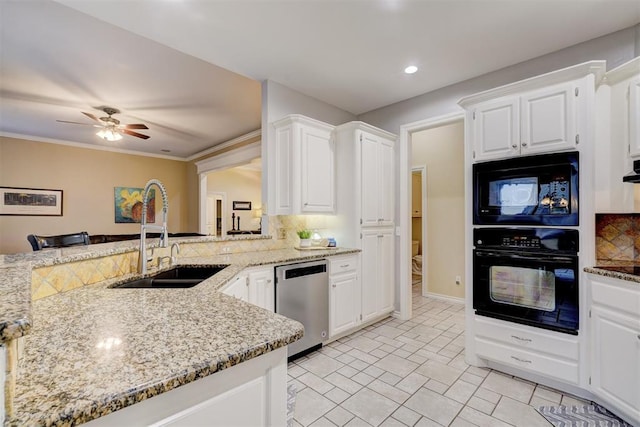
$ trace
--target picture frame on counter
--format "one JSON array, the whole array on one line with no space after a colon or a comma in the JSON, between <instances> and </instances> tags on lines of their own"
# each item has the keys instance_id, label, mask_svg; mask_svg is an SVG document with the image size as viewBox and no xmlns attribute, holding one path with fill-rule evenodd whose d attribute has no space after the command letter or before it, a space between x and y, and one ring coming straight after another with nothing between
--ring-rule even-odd
<instances>
[{"instance_id":1,"label":"picture frame on counter","mask_svg":"<svg viewBox=\"0 0 640 427\"><path fill-rule=\"evenodd\" d=\"M40 216L63 216L63 190L26 188L18 187L0 187L0 215Z\"/></svg>"},{"instance_id":2,"label":"picture frame on counter","mask_svg":"<svg viewBox=\"0 0 640 427\"><path fill-rule=\"evenodd\" d=\"M251 210L251 205L252 205L251 201L233 201L233 210Z\"/></svg>"}]
</instances>

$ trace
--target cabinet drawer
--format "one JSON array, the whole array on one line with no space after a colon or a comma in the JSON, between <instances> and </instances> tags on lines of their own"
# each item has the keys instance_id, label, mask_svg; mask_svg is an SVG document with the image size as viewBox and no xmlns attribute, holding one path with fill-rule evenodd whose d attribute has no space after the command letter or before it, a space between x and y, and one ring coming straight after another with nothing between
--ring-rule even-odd
<instances>
[{"instance_id":1,"label":"cabinet drawer","mask_svg":"<svg viewBox=\"0 0 640 427\"><path fill-rule=\"evenodd\" d=\"M640 286L636 284L630 285L623 281L607 277L606 282L598 279L592 276L590 281L591 285L591 289L592 303L595 304L607 306L617 311L622 311L632 315L635 317L639 315L640 311ZM633 285L635 289L631 288Z\"/></svg>"},{"instance_id":2,"label":"cabinet drawer","mask_svg":"<svg viewBox=\"0 0 640 427\"><path fill-rule=\"evenodd\" d=\"M579 371L578 362L563 360L555 358L551 356L531 352L524 349L511 346L496 342L480 337L475 337L476 352L479 357L540 374L567 382L577 384L579 379Z\"/></svg>"},{"instance_id":3,"label":"cabinet drawer","mask_svg":"<svg viewBox=\"0 0 640 427\"><path fill-rule=\"evenodd\" d=\"M551 331L541 330L539 332L533 328L502 322L492 319L484 318L480 316L475 316L475 326L476 336L486 339L497 341L521 350L546 353L553 356L557 356L566 359L579 360L579 345L577 337L570 335Z\"/></svg>"},{"instance_id":4,"label":"cabinet drawer","mask_svg":"<svg viewBox=\"0 0 640 427\"><path fill-rule=\"evenodd\" d=\"M330 275L334 275L339 274L350 272L357 272L358 260L357 254L352 256L350 256L335 258L330 258L329 263L329 269Z\"/></svg>"}]
</instances>

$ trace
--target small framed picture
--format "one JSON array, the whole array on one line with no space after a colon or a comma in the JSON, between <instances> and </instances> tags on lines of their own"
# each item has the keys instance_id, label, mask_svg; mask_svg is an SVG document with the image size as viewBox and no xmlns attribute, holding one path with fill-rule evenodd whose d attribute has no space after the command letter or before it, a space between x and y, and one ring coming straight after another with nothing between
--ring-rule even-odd
<instances>
[{"instance_id":1,"label":"small framed picture","mask_svg":"<svg viewBox=\"0 0 640 427\"><path fill-rule=\"evenodd\" d=\"M38 189L26 188L4 187L0 187L0 215L48 216L62 216L63 200L62 202L63 190Z\"/></svg>"},{"instance_id":2,"label":"small framed picture","mask_svg":"<svg viewBox=\"0 0 640 427\"><path fill-rule=\"evenodd\" d=\"M251 201L233 201L233 210L251 210Z\"/></svg>"}]
</instances>

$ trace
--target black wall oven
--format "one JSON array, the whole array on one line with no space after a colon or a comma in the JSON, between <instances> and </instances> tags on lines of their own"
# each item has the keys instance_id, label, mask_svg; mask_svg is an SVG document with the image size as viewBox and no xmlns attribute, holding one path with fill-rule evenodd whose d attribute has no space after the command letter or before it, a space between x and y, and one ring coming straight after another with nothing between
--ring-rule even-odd
<instances>
[{"instance_id":1,"label":"black wall oven","mask_svg":"<svg viewBox=\"0 0 640 427\"><path fill-rule=\"evenodd\" d=\"M509 159L473 164L473 223L479 225L518 225L575 226L579 225L578 204L579 152L557 153L513 158Z\"/></svg>"},{"instance_id":2,"label":"black wall oven","mask_svg":"<svg viewBox=\"0 0 640 427\"><path fill-rule=\"evenodd\" d=\"M579 327L578 246L578 230L551 228L474 228L473 275L473 306L476 314L547 329L570 334L577 335Z\"/></svg>"}]
</instances>

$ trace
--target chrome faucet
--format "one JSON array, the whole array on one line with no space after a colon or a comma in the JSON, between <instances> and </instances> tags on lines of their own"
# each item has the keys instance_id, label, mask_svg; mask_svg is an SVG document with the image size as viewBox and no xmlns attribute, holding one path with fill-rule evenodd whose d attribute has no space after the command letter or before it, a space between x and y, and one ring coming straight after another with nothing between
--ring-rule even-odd
<instances>
[{"instance_id":1,"label":"chrome faucet","mask_svg":"<svg viewBox=\"0 0 640 427\"><path fill-rule=\"evenodd\" d=\"M167 217L168 211L168 199L165 187L158 179L151 179L145 185L142 197L143 201L140 238L140 242L138 264L138 273L143 274L147 274L147 265L148 261L146 251L146 234L148 230L158 231L161 232L158 247L168 247ZM147 224L147 214L148 196L152 185L156 185L159 189L162 197L163 208L163 221L161 226L153 224Z\"/></svg>"}]
</instances>

